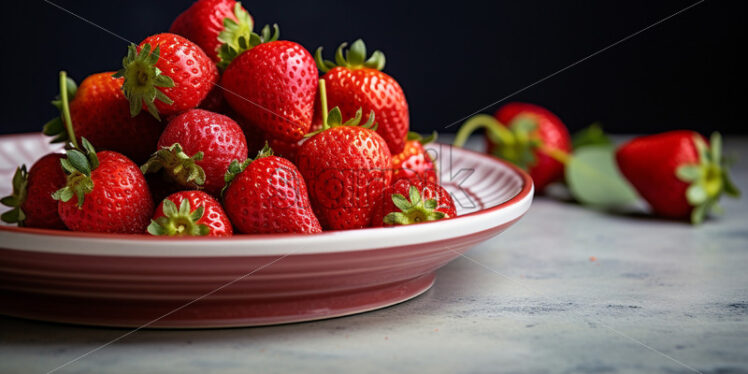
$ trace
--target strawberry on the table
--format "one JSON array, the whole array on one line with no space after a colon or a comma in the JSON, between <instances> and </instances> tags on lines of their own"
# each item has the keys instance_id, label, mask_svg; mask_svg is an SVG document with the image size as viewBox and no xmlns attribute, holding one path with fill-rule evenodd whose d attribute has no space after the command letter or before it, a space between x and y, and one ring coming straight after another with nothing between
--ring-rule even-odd
<instances>
[{"instance_id":1,"label":"strawberry on the table","mask_svg":"<svg viewBox=\"0 0 748 374\"><path fill-rule=\"evenodd\" d=\"M661 216L678 219L689 219L696 224L702 222L718 202L722 194L735 197L740 193L730 180L726 164L722 157L721 136L717 133L712 134L710 143L699 133L687 130L677 130L658 134L638 137L623 145L616 151L616 159L622 173L651 207L654 212Z\"/></svg>"},{"instance_id":2,"label":"strawberry on the table","mask_svg":"<svg viewBox=\"0 0 748 374\"><path fill-rule=\"evenodd\" d=\"M536 105L524 103L511 103L503 106L496 112L495 117L484 114L474 116L464 123L458 132L454 144L461 147L473 131L483 127L486 131L485 138L488 153L508 161L528 171L533 180L536 190L541 191L549 184L560 179L564 172L564 163L568 161L568 157L571 150L571 139L567 128L558 117L546 109Z\"/></svg>"}]
</instances>

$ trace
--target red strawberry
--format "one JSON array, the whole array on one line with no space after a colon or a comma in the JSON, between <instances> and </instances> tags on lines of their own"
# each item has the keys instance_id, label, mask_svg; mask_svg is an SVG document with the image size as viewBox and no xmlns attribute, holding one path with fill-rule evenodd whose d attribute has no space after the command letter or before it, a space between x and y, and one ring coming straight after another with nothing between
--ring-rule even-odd
<instances>
[{"instance_id":1,"label":"red strawberry","mask_svg":"<svg viewBox=\"0 0 748 374\"><path fill-rule=\"evenodd\" d=\"M47 123L44 128L44 134L55 137L52 142L63 142L68 140L63 118L69 113L73 129L77 137L76 142L79 142L81 137L87 138L103 150L112 150L124 154L137 162L143 162L153 150L164 125L145 113L132 117L129 110L129 104L122 90L123 78L112 78L113 71L89 75L77 88L72 79L60 78L60 98L52 102L60 111L61 115ZM66 73L61 72L61 77ZM63 103L63 91L65 99Z\"/></svg>"},{"instance_id":2,"label":"red strawberry","mask_svg":"<svg viewBox=\"0 0 748 374\"><path fill-rule=\"evenodd\" d=\"M60 159L64 156L61 154L47 154L33 164L27 173L25 164L18 168L15 173L12 181L13 185L13 194L0 200L2 204L13 208L0 216L2 220L8 223L16 223L20 226L54 229L66 229L57 212L57 202L52 197L53 193L64 186L66 182L66 176L60 166Z\"/></svg>"},{"instance_id":3,"label":"red strawberry","mask_svg":"<svg viewBox=\"0 0 748 374\"><path fill-rule=\"evenodd\" d=\"M238 161L233 162L226 176L226 186L223 192L223 201L228 214L238 231L249 234L270 233L318 233L322 231L318 220L311 208L305 182L295 165L284 158L273 156L269 147L265 147L254 160L248 159L240 164Z\"/></svg>"},{"instance_id":4,"label":"red strawberry","mask_svg":"<svg viewBox=\"0 0 748 374\"><path fill-rule=\"evenodd\" d=\"M438 134L435 132L427 138L423 138L418 134L409 132L407 141L404 150L400 153L392 156L393 183L401 179L416 179L426 181L433 183L437 183L437 179L436 170L431 157L422 146L434 140Z\"/></svg>"},{"instance_id":5,"label":"red strawberry","mask_svg":"<svg viewBox=\"0 0 748 374\"><path fill-rule=\"evenodd\" d=\"M198 45L216 63L220 62L218 50L222 43L235 43L238 37L244 35L248 38L253 28L253 19L240 3L233 0L199 0L194 3L177 17L170 27L169 32L183 36Z\"/></svg>"},{"instance_id":6,"label":"red strawberry","mask_svg":"<svg viewBox=\"0 0 748 374\"><path fill-rule=\"evenodd\" d=\"M402 179L393 183L384 194L373 213L371 223L372 227L412 224L456 217L456 207L449 193L442 187L437 184L427 181Z\"/></svg>"},{"instance_id":7,"label":"red strawberry","mask_svg":"<svg viewBox=\"0 0 748 374\"><path fill-rule=\"evenodd\" d=\"M721 137L717 132L711 136L711 147L700 134L692 131L678 130L654 135L638 137L620 147L615 154L621 172L648 203L656 214L666 217L681 219L690 218L693 223L700 223L718 201L723 193L733 196L739 196L739 192L729 179L727 168L721 156Z\"/></svg>"},{"instance_id":8,"label":"red strawberry","mask_svg":"<svg viewBox=\"0 0 748 374\"><path fill-rule=\"evenodd\" d=\"M385 140L374 131L374 113L370 112L368 122L362 126L358 126L362 117L361 110L357 111L355 117L342 124L341 111L336 107L324 116L324 128L303 143L297 154L297 164L309 187L311 201L316 214L325 229L349 229L368 227L372 210L391 180L390 166L391 156ZM326 110L326 99L324 93L324 80L320 80L322 108Z\"/></svg>"},{"instance_id":9,"label":"red strawberry","mask_svg":"<svg viewBox=\"0 0 748 374\"><path fill-rule=\"evenodd\" d=\"M180 191L166 197L159 205L147 230L151 235L178 236L231 236L233 232L231 223L219 202L209 195L200 191Z\"/></svg>"},{"instance_id":10,"label":"red strawberry","mask_svg":"<svg viewBox=\"0 0 748 374\"><path fill-rule=\"evenodd\" d=\"M500 108L496 113L496 118L486 115L478 115L465 122L456 137L454 145L462 145L473 131L482 127L486 129L487 152L517 165L528 171L538 191L563 176L565 162L571 149L571 139L566 127L557 116L543 108L532 104L520 103L510 103Z\"/></svg>"},{"instance_id":11,"label":"red strawberry","mask_svg":"<svg viewBox=\"0 0 748 374\"><path fill-rule=\"evenodd\" d=\"M169 33L163 33L146 37L139 46L129 45L128 54L123 60L123 68L116 73L114 77L124 77L123 90L130 103L131 116L137 115L145 105L150 114L160 120L159 113L166 116L197 107L217 82L218 78L218 71L216 66L200 47L181 36Z\"/></svg>"},{"instance_id":12,"label":"red strawberry","mask_svg":"<svg viewBox=\"0 0 748 374\"><path fill-rule=\"evenodd\" d=\"M239 125L229 117L219 114L199 109L193 109L179 115L170 121L160 138L158 142L159 149L141 168L144 173L150 173L157 172L163 169L163 175L178 185L187 188L204 188L206 192L216 195L224 185L224 175L232 160L247 158L248 152L246 139Z\"/></svg>"},{"instance_id":13,"label":"red strawberry","mask_svg":"<svg viewBox=\"0 0 748 374\"><path fill-rule=\"evenodd\" d=\"M366 60L366 48L364 42L360 39L355 41L343 58L343 50L348 43L341 44L336 53L335 63L323 59L321 54L322 48L318 48L315 56L319 69L326 74L322 77L327 83L327 94L329 107L339 107L344 118L352 118L360 107L364 113L374 111L379 125L377 131L385 140L393 155L403 151L409 126L409 118L408 105L402 89L395 79L381 71L385 64L385 58L383 53L377 50Z\"/></svg>"},{"instance_id":14,"label":"red strawberry","mask_svg":"<svg viewBox=\"0 0 748 374\"><path fill-rule=\"evenodd\" d=\"M277 138L288 142L300 140L310 129L318 77L313 58L301 45L288 41L277 41L277 25L276 32L271 38L268 27L263 30L263 37L256 36L250 39L249 50L238 55L224 71L220 85L226 89L224 94L230 106L240 115L259 128L270 138ZM264 40L268 41L260 44Z\"/></svg>"},{"instance_id":15,"label":"red strawberry","mask_svg":"<svg viewBox=\"0 0 748 374\"><path fill-rule=\"evenodd\" d=\"M89 142L83 137L82 142L86 154L76 149L67 151L67 157L60 161L67 175L67 184L52 195L58 201L58 214L69 230L78 231L118 233L144 233L153 212L153 202L145 179L137 165L120 153L109 151L96 152Z\"/></svg>"},{"instance_id":16,"label":"red strawberry","mask_svg":"<svg viewBox=\"0 0 748 374\"><path fill-rule=\"evenodd\" d=\"M526 165L537 189L541 190L548 184L562 178L564 165L545 150L557 150L565 154L571 151L571 139L567 128L559 118L549 111L536 105L520 103L510 103L499 109L495 115L500 122L508 125L520 137L523 131L521 123L527 119L527 133L531 140L532 158L528 158ZM502 151L502 142L489 136L485 138L489 145L489 153L504 155L508 154ZM518 143L522 143L521 139Z\"/></svg>"}]
</instances>

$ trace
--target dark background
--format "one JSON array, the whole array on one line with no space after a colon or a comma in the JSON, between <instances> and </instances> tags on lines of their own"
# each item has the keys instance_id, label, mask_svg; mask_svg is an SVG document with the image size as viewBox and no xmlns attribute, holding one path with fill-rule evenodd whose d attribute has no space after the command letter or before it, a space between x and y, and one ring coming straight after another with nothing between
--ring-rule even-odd
<instances>
[{"instance_id":1,"label":"dark background","mask_svg":"<svg viewBox=\"0 0 748 374\"><path fill-rule=\"evenodd\" d=\"M259 26L279 22L282 38L297 41L312 51L321 44L329 58L339 43L363 37L370 49L382 49L388 58L385 70L402 84L410 105L412 128L424 132L434 129L453 132L464 117L690 5L696 1L465 1L437 3L432 1L381 1L373 2L331 1L284 1L243 2ZM747 134L744 112L746 104L746 1L706 1L508 99L538 103L557 113L573 131L598 120L613 133L649 133L679 128ZM3 54L3 115L1 133L38 131L44 122L57 114L48 102L57 92L57 71L64 68L79 82L88 74L118 68L127 43L43 1L4 2L2 42ZM133 42L168 29L173 19L192 1L85 1L49 0ZM482 111L493 112L500 103Z\"/></svg>"}]
</instances>

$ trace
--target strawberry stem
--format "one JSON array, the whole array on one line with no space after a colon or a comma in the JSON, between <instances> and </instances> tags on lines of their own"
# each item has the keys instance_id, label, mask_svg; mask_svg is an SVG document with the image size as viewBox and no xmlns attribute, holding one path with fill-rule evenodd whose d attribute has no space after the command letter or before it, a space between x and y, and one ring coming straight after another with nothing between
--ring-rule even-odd
<instances>
[{"instance_id":1,"label":"strawberry stem","mask_svg":"<svg viewBox=\"0 0 748 374\"><path fill-rule=\"evenodd\" d=\"M564 165L568 164L570 161L572 156L568 153L562 150L555 148L548 147L542 144L538 149L538 151L552 158L560 163Z\"/></svg>"},{"instance_id":2,"label":"strawberry stem","mask_svg":"<svg viewBox=\"0 0 748 374\"><path fill-rule=\"evenodd\" d=\"M492 143L500 145L493 152L495 156L509 161L525 169L533 165L536 160L534 152L540 152L565 165L570 161L571 155L562 150L546 146L536 134L537 124L533 118L528 116L519 116L512 120L511 124L507 127L492 116L485 114L479 114L467 120L458 131L453 146L462 147L467 141L470 135L477 130L486 129L486 135Z\"/></svg>"},{"instance_id":3,"label":"strawberry stem","mask_svg":"<svg viewBox=\"0 0 748 374\"><path fill-rule=\"evenodd\" d=\"M67 83L68 81L67 76L65 71L61 71L59 75L60 94L62 115L66 130L68 134L68 138L74 149L80 149L74 131L71 118L69 105Z\"/></svg>"},{"instance_id":4,"label":"strawberry stem","mask_svg":"<svg viewBox=\"0 0 748 374\"><path fill-rule=\"evenodd\" d=\"M465 122L458 131L455 139L453 145L457 147L463 147L472 133L481 128L485 129L492 138L500 139L501 143L506 145L513 144L517 141L512 131L493 117L485 114L480 114L475 116L474 116Z\"/></svg>"},{"instance_id":5,"label":"strawberry stem","mask_svg":"<svg viewBox=\"0 0 748 374\"><path fill-rule=\"evenodd\" d=\"M319 88L321 108L322 114L322 125L324 129L329 128L328 121L328 106L326 94L326 85L324 79L320 79L318 84Z\"/></svg>"}]
</instances>

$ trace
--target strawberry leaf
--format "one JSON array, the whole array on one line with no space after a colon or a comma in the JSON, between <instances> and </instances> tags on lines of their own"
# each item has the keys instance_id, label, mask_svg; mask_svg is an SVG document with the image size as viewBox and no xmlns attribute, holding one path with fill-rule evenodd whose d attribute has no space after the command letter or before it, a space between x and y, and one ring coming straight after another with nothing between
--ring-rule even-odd
<instances>
[{"instance_id":1,"label":"strawberry leaf","mask_svg":"<svg viewBox=\"0 0 748 374\"><path fill-rule=\"evenodd\" d=\"M380 71L385 67L386 61L385 54L378 50L374 51L369 58L366 57L367 51L365 44L362 39L358 39L351 44L349 51L344 49L349 45L345 42L340 44L335 53L334 61L324 60L322 56L322 47L318 47L315 53L315 59L318 69L324 73L337 66L341 66L350 69L357 69L366 68L375 69Z\"/></svg>"},{"instance_id":2,"label":"strawberry leaf","mask_svg":"<svg viewBox=\"0 0 748 374\"><path fill-rule=\"evenodd\" d=\"M159 89L173 87L175 84L171 77L162 74L162 71L155 66L160 57L160 47L156 47L151 53L151 44L144 44L138 53L137 45L131 44L128 48L128 53L122 62L123 67L114 74L115 78L124 77L122 89L130 104L130 113L132 117L138 116L144 104L151 115L160 121L160 117L154 103L155 99L170 105L174 102Z\"/></svg>"},{"instance_id":3,"label":"strawberry leaf","mask_svg":"<svg viewBox=\"0 0 748 374\"><path fill-rule=\"evenodd\" d=\"M638 199L637 194L621 174L614 160L614 150L613 146L597 145L581 147L570 158L565 170L565 176L571 193L576 200L583 204L606 208L610 208L634 203Z\"/></svg>"},{"instance_id":4,"label":"strawberry leaf","mask_svg":"<svg viewBox=\"0 0 748 374\"><path fill-rule=\"evenodd\" d=\"M686 165L682 165L676 169L676 176L681 180L685 182L692 182L696 181L700 178L702 174L701 169L698 165L692 164L688 164Z\"/></svg>"},{"instance_id":5,"label":"strawberry leaf","mask_svg":"<svg viewBox=\"0 0 748 374\"><path fill-rule=\"evenodd\" d=\"M595 145L611 145L613 144L610 138L604 132L600 124L595 123L579 131L572 135L572 148L577 149L584 146Z\"/></svg>"},{"instance_id":6,"label":"strawberry leaf","mask_svg":"<svg viewBox=\"0 0 748 374\"><path fill-rule=\"evenodd\" d=\"M434 199L424 200L421 193L416 186L409 186L408 198L400 194L396 193L391 195L392 202L400 211L391 212L384 216L383 223L390 225L403 225L438 220L446 217L445 213L435 210L439 203Z\"/></svg>"},{"instance_id":7,"label":"strawberry leaf","mask_svg":"<svg viewBox=\"0 0 748 374\"><path fill-rule=\"evenodd\" d=\"M204 154L201 150L191 156L185 153L180 143L175 143L168 147L163 147L154 153L140 168L144 174L155 173L161 171L170 179L181 186L191 188L199 188L205 183L206 175L204 169L196 163L204 158Z\"/></svg>"},{"instance_id":8,"label":"strawberry leaf","mask_svg":"<svg viewBox=\"0 0 748 374\"><path fill-rule=\"evenodd\" d=\"M7 223L16 223L20 226L22 226L26 216L21 207L25 201L27 196L28 177L28 173L25 165L22 165L17 168L12 179L12 194L8 196L3 197L0 201L1 204L11 208L12 209L0 215L0 220L1 220Z\"/></svg>"}]
</instances>

